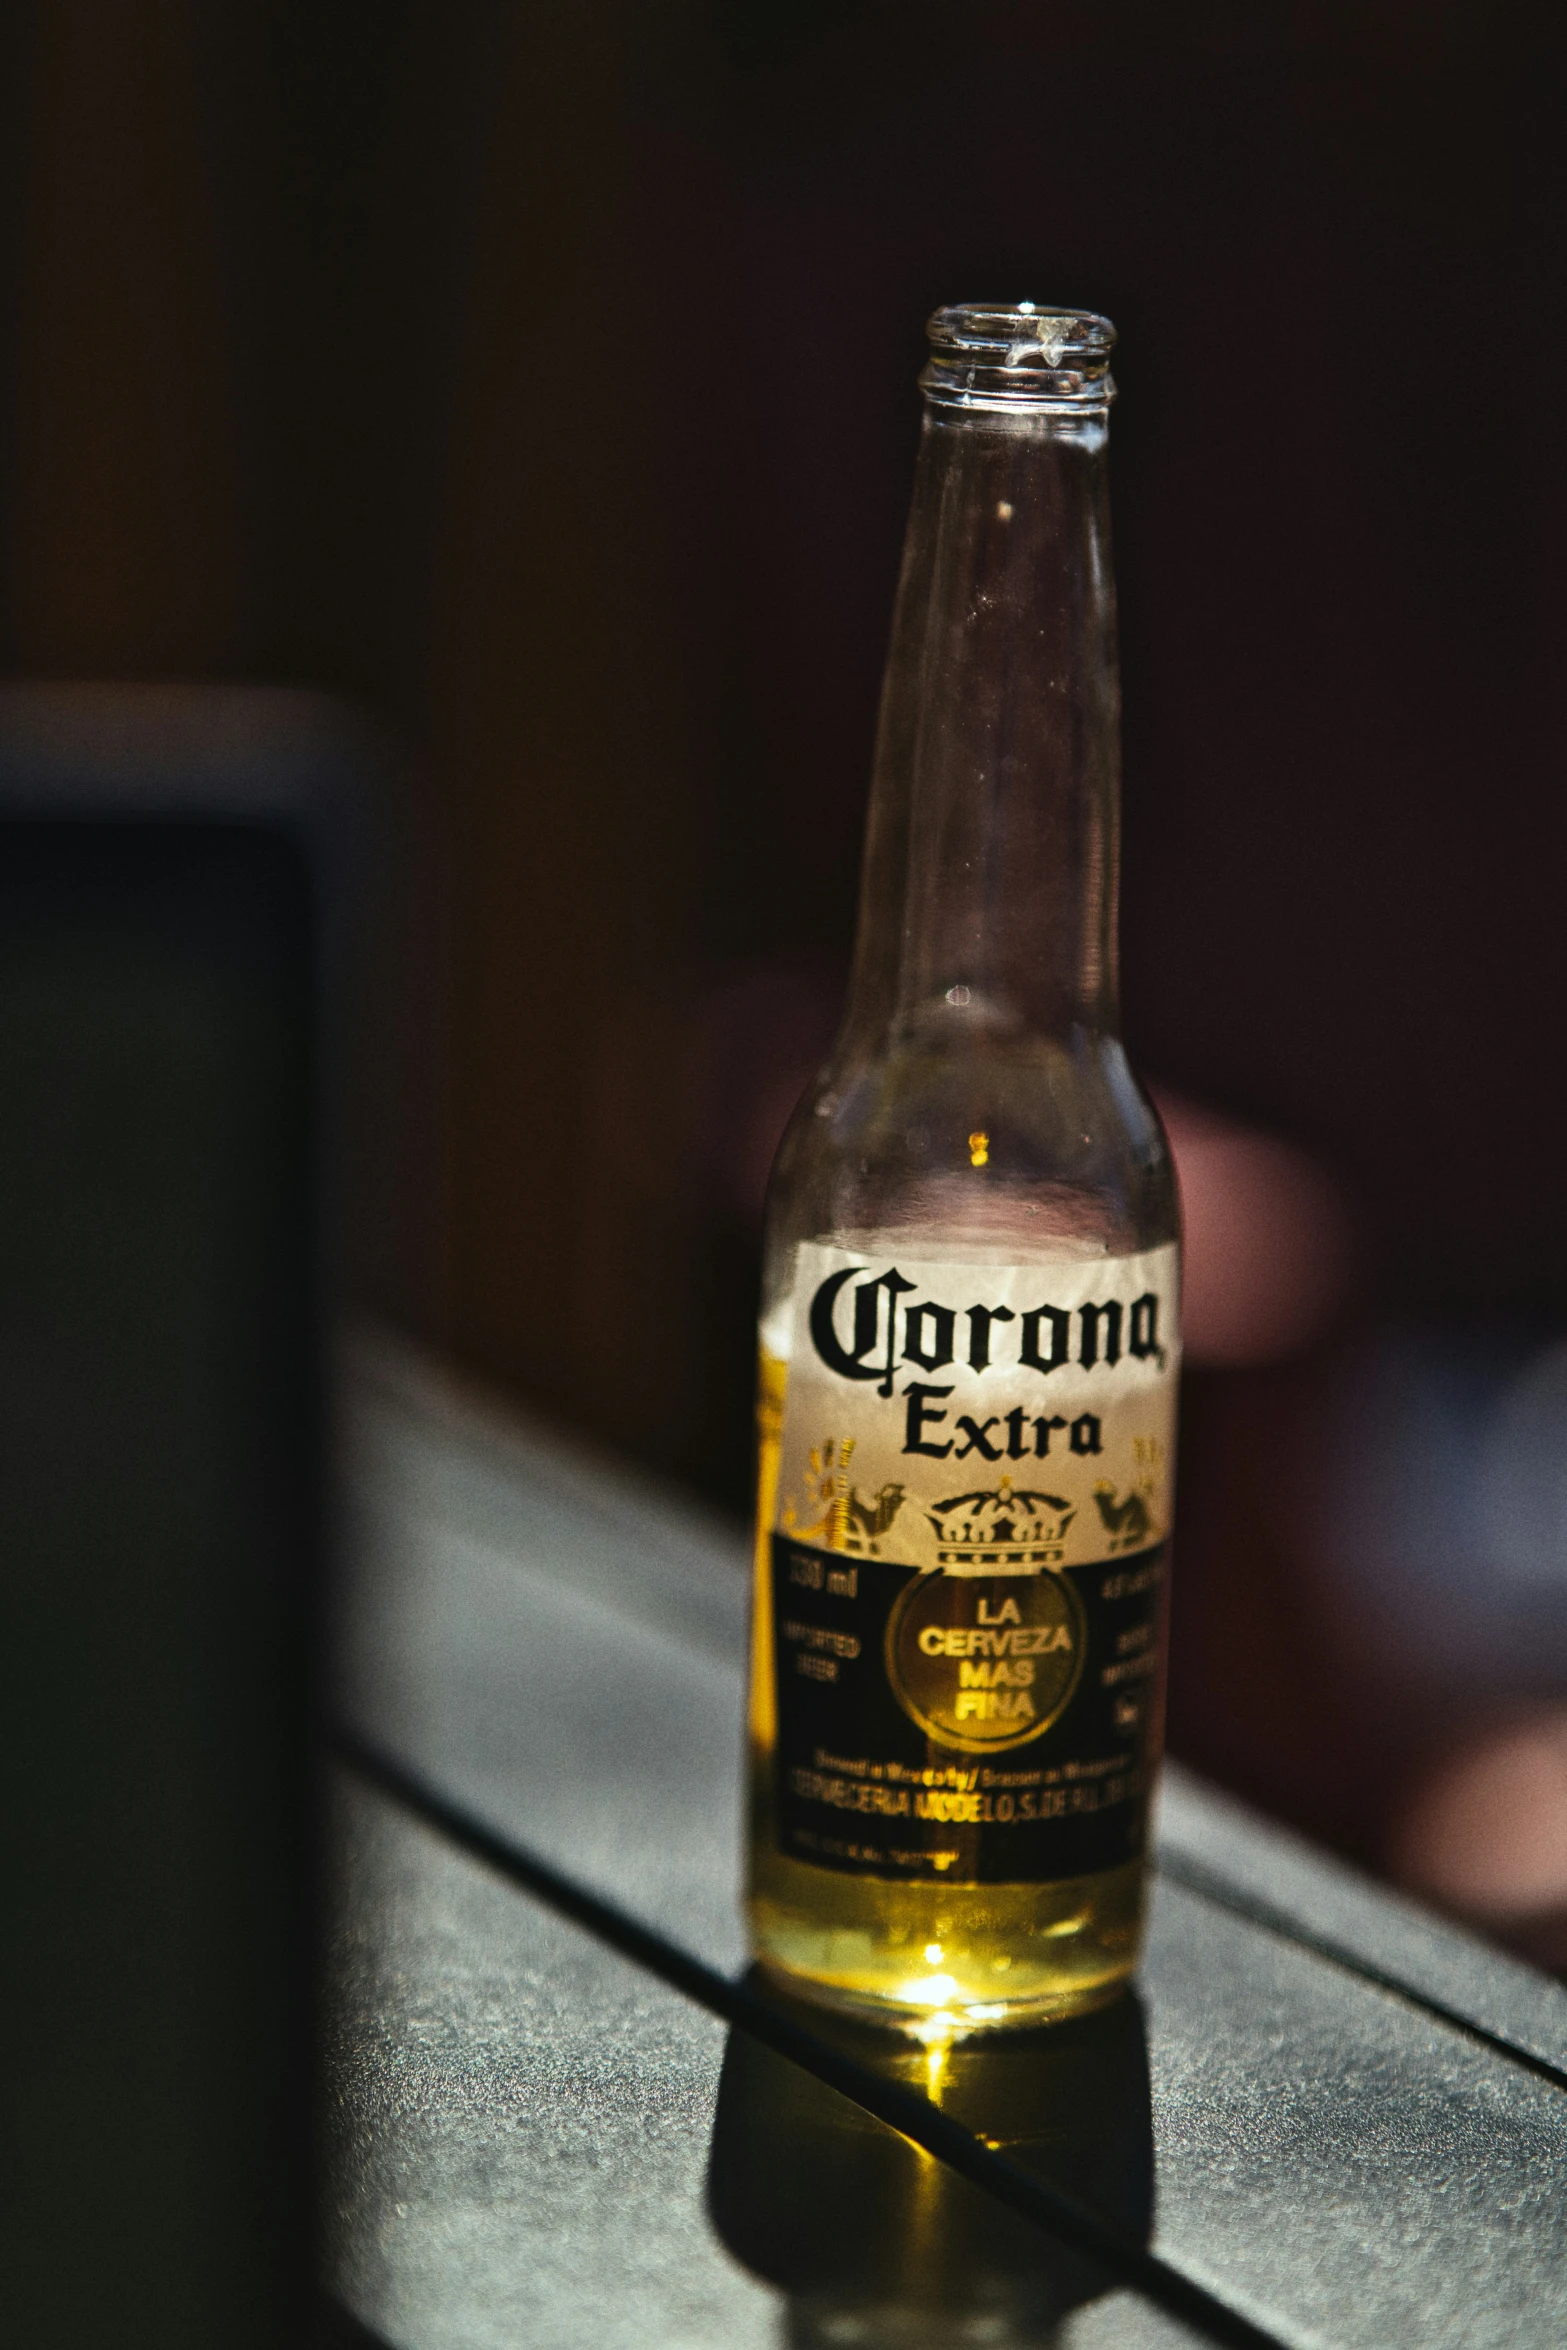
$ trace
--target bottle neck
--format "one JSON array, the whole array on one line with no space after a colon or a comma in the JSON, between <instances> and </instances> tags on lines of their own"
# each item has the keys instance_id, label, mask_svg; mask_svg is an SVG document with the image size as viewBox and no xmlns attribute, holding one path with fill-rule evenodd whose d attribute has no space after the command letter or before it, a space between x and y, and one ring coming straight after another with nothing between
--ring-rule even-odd
<instances>
[{"instance_id":1,"label":"bottle neck","mask_svg":"<svg viewBox=\"0 0 1567 2350\"><path fill-rule=\"evenodd\" d=\"M1117 1018L1116 917L1119 777L1119 706L1106 476L1106 408L1039 413L932 403L927 408L881 712L854 975L844 1041L850 1051L950 1044L961 1050L1087 1029L1113 1032Z\"/></svg>"}]
</instances>

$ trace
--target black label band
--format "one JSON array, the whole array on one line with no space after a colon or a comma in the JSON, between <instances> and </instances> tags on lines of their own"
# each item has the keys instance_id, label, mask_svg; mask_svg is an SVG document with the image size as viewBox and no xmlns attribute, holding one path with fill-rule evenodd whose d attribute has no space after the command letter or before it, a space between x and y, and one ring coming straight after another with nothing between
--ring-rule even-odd
<instances>
[{"instance_id":1,"label":"black label band","mask_svg":"<svg viewBox=\"0 0 1567 2350\"><path fill-rule=\"evenodd\" d=\"M830 1552L775 1534L772 1545L777 1707L777 1824L783 1853L818 1866L887 1878L972 1883L1050 1883L1111 1868L1142 1854L1151 1766L1159 1751L1162 1616L1168 1547L1034 1574L956 1575Z\"/></svg>"}]
</instances>

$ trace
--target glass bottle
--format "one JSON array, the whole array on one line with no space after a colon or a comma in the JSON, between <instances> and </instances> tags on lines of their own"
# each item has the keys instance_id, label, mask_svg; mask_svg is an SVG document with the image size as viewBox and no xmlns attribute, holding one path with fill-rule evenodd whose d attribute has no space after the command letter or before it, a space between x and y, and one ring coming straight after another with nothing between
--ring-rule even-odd
<instances>
[{"instance_id":1,"label":"glass bottle","mask_svg":"<svg viewBox=\"0 0 1567 2350\"><path fill-rule=\"evenodd\" d=\"M1118 685L1105 475L1113 329L1102 317L1023 304L954 306L933 317L920 453L881 710L854 969L840 1036L786 1132L769 1189L761 1324L759 1501L752 1663L748 1914L756 1957L800 1995L911 2025L928 2037L1073 2013L1106 2001L1135 1968L1141 1934L1149 1793L1161 1746L1164 1624L1178 1354L1178 1202L1166 1140L1117 1037Z\"/></svg>"}]
</instances>

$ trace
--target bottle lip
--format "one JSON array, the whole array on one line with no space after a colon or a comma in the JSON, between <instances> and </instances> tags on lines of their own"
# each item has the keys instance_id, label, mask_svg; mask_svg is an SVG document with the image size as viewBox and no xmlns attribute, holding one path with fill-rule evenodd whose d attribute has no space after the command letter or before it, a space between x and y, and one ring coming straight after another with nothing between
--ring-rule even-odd
<instances>
[{"instance_id":1,"label":"bottle lip","mask_svg":"<svg viewBox=\"0 0 1567 2350\"><path fill-rule=\"evenodd\" d=\"M1013 304L986 302L959 303L938 309L926 323L932 354L919 380L927 399L938 406L999 411L1104 411L1116 394L1108 363L1117 332L1110 320L1091 312L1023 301Z\"/></svg>"}]
</instances>

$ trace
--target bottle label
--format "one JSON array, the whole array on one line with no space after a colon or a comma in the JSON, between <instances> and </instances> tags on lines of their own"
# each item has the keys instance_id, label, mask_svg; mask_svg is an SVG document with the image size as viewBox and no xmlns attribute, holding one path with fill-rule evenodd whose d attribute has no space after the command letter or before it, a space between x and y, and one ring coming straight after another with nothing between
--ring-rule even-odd
<instances>
[{"instance_id":1,"label":"bottle label","mask_svg":"<svg viewBox=\"0 0 1567 2350\"><path fill-rule=\"evenodd\" d=\"M1178 1251L1007 1267L807 1245L799 1250L772 1545L778 1835L785 1854L819 1866L897 1879L1046 1883L1110 1868L1142 1852L1150 1775L1161 1745L1164 1601L1172 1493L1178 1341Z\"/></svg>"}]
</instances>

